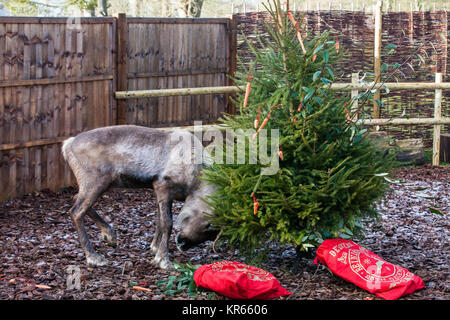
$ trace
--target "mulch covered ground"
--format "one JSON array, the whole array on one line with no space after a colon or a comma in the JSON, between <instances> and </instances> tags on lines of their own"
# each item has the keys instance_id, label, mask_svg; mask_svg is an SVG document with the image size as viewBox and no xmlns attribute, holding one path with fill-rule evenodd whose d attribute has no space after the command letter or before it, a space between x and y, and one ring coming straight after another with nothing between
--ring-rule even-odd
<instances>
[{"instance_id":1,"label":"mulch covered ground","mask_svg":"<svg viewBox=\"0 0 450 320\"><path fill-rule=\"evenodd\" d=\"M187 293L168 297L162 293L162 286L155 282L169 278L171 273L154 268L149 262L152 258L148 250L153 236L156 207L153 192L148 190L110 190L95 205L96 210L116 227L120 244L114 249L99 239L99 230L87 219L88 232L97 250L111 262L109 266L95 269L86 267L85 260L72 223L67 213L72 204L76 188L68 188L59 193L43 192L27 195L21 198L0 203L0 299L187 299ZM450 167L436 168L425 166L417 168L396 169L394 176L402 182L391 186L393 190L379 203L380 221L367 223L366 237L355 241L388 261L406 268L424 279L426 288L401 299L449 299L448 263L449 259L449 221L447 216L450 212ZM268 262L264 263L264 268L275 275L284 287L294 293L285 299L380 299L375 296L337 277L324 268L313 264L313 257L303 257L299 269L294 271L295 253L292 248L273 245ZM220 260L242 261L237 252L214 253L209 242L183 253L176 250L172 239L170 246L171 259L181 263L205 264ZM67 289L68 269L71 265L81 268L81 290ZM137 283L152 291L138 291L133 289L129 283ZM174 203L174 214L178 213L183 203ZM198 299L208 299L209 291L199 294ZM430 212L430 207L439 210L444 216Z\"/></svg>"}]
</instances>

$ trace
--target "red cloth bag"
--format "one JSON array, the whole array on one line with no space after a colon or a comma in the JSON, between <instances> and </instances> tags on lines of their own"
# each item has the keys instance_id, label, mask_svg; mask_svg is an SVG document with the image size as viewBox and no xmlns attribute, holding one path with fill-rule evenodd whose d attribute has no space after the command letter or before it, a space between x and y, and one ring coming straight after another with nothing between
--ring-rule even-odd
<instances>
[{"instance_id":1,"label":"red cloth bag","mask_svg":"<svg viewBox=\"0 0 450 320\"><path fill-rule=\"evenodd\" d=\"M404 268L387 262L365 248L349 240L339 239L330 239L323 242L317 249L317 256L314 262L317 264L317 260L328 267L332 272L346 280L386 300L394 300L398 298L412 293L417 290L425 287L421 278L415 275Z\"/></svg>"},{"instance_id":2,"label":"red cloth bag","mask_svg":"<svg viewBox=\"0 0 450 320\"><path fill-rule=\"evenodd\" d=\"M252 266L232 261L222 261L215 263L201 266L194 272L194 280L197 285L214 291L224 296L234 299L268 299L292 294L281 286L279 282L273 275L262 269Z\"/></svg>"}]
</instances>

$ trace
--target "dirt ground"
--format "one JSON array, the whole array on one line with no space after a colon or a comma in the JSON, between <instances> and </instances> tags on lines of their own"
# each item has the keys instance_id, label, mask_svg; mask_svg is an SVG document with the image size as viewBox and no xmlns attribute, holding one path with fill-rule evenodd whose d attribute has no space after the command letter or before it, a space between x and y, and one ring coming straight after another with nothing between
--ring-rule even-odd
<instances>
[{"instance_id":1,"label":"dirt ground","mask_svg":"<svg viewBox=\"0 0 450 320\"><path fill-rule=\"evenodd\" d=\"M95 248L110 261L110 265L102 268L88 268L71 220L67 213L72 204L72 198L76 192L76 188L67 188L58 193L46 191L32 194L0 204L0 299L111 299L115 300L134 299L190 299L186 293L174 296L164 295L157 281L166 279L172 274L155 268L148 262L152 259L149 249L154 230L154 220L156 211L154 193L149 190L109 190L95 205L96 210L115 226L120 243L116 249L99 240L99 230L87 219L86 224ZM401 299L449 299L449 221L447 216L450 212L450 167L434 168L430 166L396 169L393 175L402 182L392 185L392 191L378 204L381 220L367 224L366 237L354 240L388 261L406 268L424 280L426 288ZM340 299L349 300L360 299L375 300L379 298L332 274L327 269L313 264L314 256L303 258L297 271L292 271L296 258L293 248L274 245L268 262L264 264L264 268L275 275L284 287L294 294L280 299ZM181 263L205 264L220 260L242 261L237 252L214 253L210 242L182 253L175 249L173 235L170 244L171 259ZM67 289L68 269L70 265L81 268L81 290ZM136 283L152 291L138 291L133 289L129 283ZM209 292L204 291L196 299L208 299ZM174 203L175 216L179 211L183 203ZM444 216L430 212L430 207L438 209Z\"/></svg>"}]
</instances>

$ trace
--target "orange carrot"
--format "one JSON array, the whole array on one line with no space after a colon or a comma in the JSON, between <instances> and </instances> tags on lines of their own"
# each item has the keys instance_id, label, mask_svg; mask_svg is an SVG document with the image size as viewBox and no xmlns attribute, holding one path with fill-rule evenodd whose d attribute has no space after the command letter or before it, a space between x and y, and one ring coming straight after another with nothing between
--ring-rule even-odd
<instances>
[{"instance_id":1,"label":"orange carrot","mask_svg":"<svg viewBox=\"0 0 450 320\"><path fill-rule=\"evenodd\" d=\"M257 131L253 136L251 140L250 141L250 142L254 140L257 136L261 130L262 130L269 120L271 114L271 110L270 110L268 115L266 117L262 123L260 127ZM280 105L275 105L277 106L272 107L272 109L276 108Z\"/></svg>"},{"instance_id":2,"label":"orange carrot","mask_svg":"<svg viewBox=\"0 0 450 320\"><path fill-rule=\"evenodd\" d=\"M132 288L136 290L150 292L152 292L152 290L150 289L138 286L133 286Z\"/></svg>"},{"instance_id":3,"label":"orange carrot","mask_svg":"<svg viewBox=\"0 0 450 320\"><path fill-rule=\"evenodd\" d=\"M283 153L281 145L280 146L280 151L278 153L281 160L285 160L283 158Z\"/></svg>"},{"instance_id":4,"label":"orange carrot","mask_svg":"<svg viewBox=\"0 0 450 320\"><path fill-rule=\"evenodd\" d=\"M346 119L349 121L351 121L350 115L348 110L346 106L347 104L347 102L345 102L344 105L346 113Z\"/></svg>"},{"instance_id":5,"label":"orange carrot","mask_svg":"<svg viewBox=\"0 0 450 320\"><path fill-rule=\"evenodd\" d=\"M251 194L253 198L254 206L254 215L256 215L258 210L258 208L260 205L260 204L256 198L253 192L251 193L253 194Z\"/></svg>"},{"instance_id":6,"label":"orange carrot","mask_svg":"<svg viewBox=\"0 0 450 320\"><path fill-rule=\"evenodd\" d=\"M340 48L337 36L336 37L336 43L335 44L336 52L339 53L339 48Z\"/></svg>"},{"instance_id":7,"label":"orange carrot","mask_svg":"<svg viewBox=\"0 0 450 320\"><path fill-rule=\"evenodd\" d=\"M290 11L288 12L288 16L290 20L294 26L297 25L297 22Z\"/></svg>"},{"instance_id":8,"label":"orange carrot","mask_svg":"<svg viewBox=\"0 0 450 320\"><path fill-rule=\"evenodd\" d=\"M245 95L243 108L246 108L250 92L251 87L252 75L253 77L252 72L250 72L249 77L249 81L247 82Z\"/></svg>"},{"instance_id":9,"label":"orange carrot","mask_svg":"<svg viewBox=\"0 0 450 320\"><path fill-rule=\"evenodd\" d=\"M306 54L306 50L303 43L301 34L300 29L299 23L297 21L297 37L300 43L302 48L303 54Z\"/></svg>"},{"instance_id":10,"label":"orange carrot","mask_svg":"<svg viewBox=\"0 0 450 320\"><path fill-rule=\"evenodd\" d=\"M258 113L255 119L254 124L254 125L255 130L258 126L260 120L261 108L259 107Z\"/></svg>"},{"instance_id":11,"label":"orange carrot","mask_svg":"<svg viewBox=\"0 0 450 320\"><path fill-rule=\"evenodd\" d=\"M46 285L39 285L38 284L34 285L36 288L43 289L51 289L51 287Z\"/></svg>"}]
</instances>

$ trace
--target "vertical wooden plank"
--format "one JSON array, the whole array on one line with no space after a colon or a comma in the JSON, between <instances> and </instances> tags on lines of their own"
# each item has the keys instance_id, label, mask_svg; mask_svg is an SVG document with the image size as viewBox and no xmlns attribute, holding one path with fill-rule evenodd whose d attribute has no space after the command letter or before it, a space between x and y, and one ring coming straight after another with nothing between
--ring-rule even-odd
<instances>
[{"instance_id":1,"label":"vertical wooden plank","mask_svg":"<svg viewBox=\"0 0 450 320\"><path fill-rule=\"evenodd\" d=\"M16 142L22 142L27 141L24 135L24 119L24 91L26 91L26 87L18 87L13 89L15 97L16 121L17 121L16 130ZM16 149L16 186L15 195L21 195L25 193L26 181L26 177L24 155L26 148ZM24 24L18 24L18 35L16 36L15 49L14 49L16 57L22 57L24 60L24 49L25 45L24 38ZM20 63L17 59L18 71L17 78L22 79L24 71L24 67L23 63Z\"/></svg>"},{"instance_id":2,"label":"vertical wooden plank","mask_svg":"<svg viewBox=\"0 0 450 320\"><path fill-rule=\"evenodd\" d=\"M8 152L0 151L0 201L5 200L7 196L8 178L8 164L6 158ZM6 88L0 88L0 143L6 143L6 114L4 96ZM5 52L5 24L0 23L0 57L3 57ZM0 80L5 80L4 62L0 60Z\"/></svg>"},{"instance_id":3,"label":"vertical wooden plank","mask_svg":"<svg viewBox=\"0 0 450 320\"><path fill-rule=\"evenodd\" d=\"M184 100L183 96L180 96L176 97L176 103L175 103L177 107L176 112L176 116L175 120L177 123L181 123L184 121L183 116L183 105L185 98ZM176 79L177 82L176 87L179 88L183 88L184 76L178 76Z\"/></svg>"},{"instance_id":4,"label":"vertical wooden plank","mask_svg":"<svg viewBox=\"0 0 450 320\"><path fill-rule=\"evenodd\" d=\"M7 163L5 159L6 152L0 150L0 201L5 200L7 191L7 173L6 171L7 167ZM4 88L0 88L0 143L4 143L4 138L3 129L5 122L4 118L5 114L4 101ZM1 38L3 37L2 28L2 24L0 24L0 47L1 45ZM0 63L0 76L2 72L2 66Z\"/></svg>"},{"instance_id":5,"label":"vertical wooden plank","mask_svg":"<svg viewBox=\"0 0 450 320\"><path fill-rule=\"evenodd\" d=\"M117 91L127 91L127 21L125 13L120 13L117 22L117 60L116 64L117 76L117 80L116 85ZM117 124L126 124L126 112L127 100L117 100Z\"/></svg>"},{"instance_id":6,"label":"vertical wooden plank","mask_svg":"<svg viewBox=\"0 0 450 320\"><path fill-rule=\"evenodd\" d=\"M158 124L162 124L165 123L166 119L166 98L162 97L159 97L158 100ZM156 89L167 88L167 77L159 77L158 86L158 88Z\"/></svg>"},{"instance_id":7,"label":"vertical wooden plank","mask_svg":"<svg viewBox=\"0 0 450 320\"><path fill-rule=\"evenodd\" d=\"M375 31L374 40L374 67L375 81L380 83L380 79L381 75L380 73L381 67L381 53L382 31L382 2L378 1L375 7L375 28L374 33ZM378 103L374 100L373 107L373 118L376 119L380 118L380 109ZM380 90L377 90L374 95L374 99L380 101Z\"/></svg>"},{"instance_id":8,"label":"vertical wooden plank","mask_svg":"<svg viewBox=\"0 0 450 320\"><path fill-rule=\"evenodd\" d=\"M237 68L237 17L233 14L230 24L230 33L228 38L230 42L229 47L229 69L228 73L229 77L227 77L227 85L234 85L233 80L229 78L235 77L236 72ZM229 98L227 102L227 108L226 112L232 114L236 114L236 107L232 102L231 97L235 98L235 95L229 95Z\"/></svg>"},{"instance_id":9,"label":"vertical wooden plank","mask_svg":"<svg viewBox=\"0 0 450 320\"><path fill-rule=\"evenodd\" d=\"M50 113L50 105L49 101L52 89L53 86L49 85L42 86L42 98L40 104L40 115L39 117L41 121L41 138L51 138L49 131L51 118ZM49 78L51 71L49 61L49 47L50 37L49 32L50 24L41 24L40 35L41 40L42 64L42 78ZM50 146L41 146L41 162L40 166L41 170L41 189L48 189L48 170L49 154Z\"/></svg>"},{"instance_id":10,"label":"vertical wooden plank","mask_svg":"<svg viewBox=\"0 0 450 320\"><path fill-rule=\"evenodd\" d=\"M180 64L180 56L182 45L181 40L182 42L182 36L183 30L181 30L179 24L174 24L170 26L172 26L173 30L173 37L174 41L171 47L172 54L171 55L171 70L178 71L181 69ZM179 96L173 99L173 122L177 124L180 120L179 118L180 112L179 108L181 107ZM179 88L180 82L182 76L175 76L174 81L173 88Z\"/></svg>"},{"instance_id":11,"label":"vertical wooden plank","mask_svg":"<svg viewBox=\"0 0 450 320\"><path fill-rule=\"evenodd\" d=\"M55 24L48 24L44 29L47 39L47 56L46 73L48 78L53 78L54 74L55 48L54 37L55 39ZM47 86L48 93L47 94L47 108L46 136L52 138L56 136L54 130L55 115L54 92L55 86ZM55 184L55 159L58 145L49 145L47 148L46 175L47 176L46 185L50 190L56 191Z\"/></svg>"},{"instance_id":12,"label":"vertical wooden plank","mask_svg":"<svg viewBox=\"0 0 450 320\"><path fill-rule=\"evenodd\" d=\"M157 71L166 71L166 67L167 55L166 49L168 41L166 24L158 24L159 32L159 49L160 53L159 60L159 65ZM158 99L158 109L159 123L166 123L167 119L167 99L163 97L163 98ZM167 88L167 77L160 77L159 85L159 89L163 88Z\"/></svg>"},{"instance_id":13,"label":"vertical wooden plank","mask_svg":"<svg viewBox=\"0 0 450 320\"><path fill-rule=\"evenodd\" d=\"M35 47L36 59L35 63L36 69L36 79L40 79L44 78L44 70L43 66L44 58L44 54L42 30L42 24L36 24L35 27L36 34L35 35L36 42ZM40 140L43 136L43 124L41 115L43 111L44 107L44 97L43 86L37 86L36 91L37 96L36 99L36 113L34 118L34 122L35 138ZM35 151L35 190L41 190L43 186L42 182L42 167L43 147L37 147Z\"/></svg>"},{"instance_id":14,"label":"vertical wooden plank","mask_svg":"<svg viewBox=\"0 0 450 320\"><path fill-rule=\"evenodd\" d=\"M188 34L187 35L187 43L186 48L187 52L186 61L186 67L188 70L192 70L192 61L193 47L193 43L194 25L190 23L187 29ZM186 119L189 123L190 125L193 124L193 116L194 118L193 105L194 97L192 96L188 96L186 100L187 102ZM192 87L194 83L193 80L194 75L188 75L187 80L187 87Z\"/></svg>"},{"instance_id":15,"label":"vertical wooden plank","mask_svg":"<svg viewBox=\"0 0 450 320\"><path fill-rule=\"evenodd\" d=\"M145 69L145 64L144 60L146 47L145 46L144 28L147 24L141 23L137 24L135 44L136 64L137 69L135 71L137 75ZM135 123L139 125L143 125L144 119L144 99L136 99L135 110L136 119ZM135 90L140 90L145 89L144 78L137 78L135 82Z\"/></svg>"},{"instance_id":16,"label":"vertical wooden plank","mask_svg":"<svg viewBox=\"0 0 450 320\"><path fill-rule=\"evenodd\" d=\"M58 24L56 28L57 33L55 37L55 48L58 47L56 51L58 60L59 78L66 78L66 65L67 53L65 45L66 39L66 28L70 30L69 26L64 24ZM58 107L56 110L55 127L54 129L58 136L65 136L65 112L66 114L65 105L65 84L59 84L55 86L56 93L54 93L55 97L55 102L57 102ZM57 188L65 187L65 173L67 165L62 156L62 152L57 152L56 156L57 166L55 173L57 174L56 181Z\"/></svg>"},{"instance_id":17,"label":"vertical wooden plank","mask_svg":"<svg viewBox=\"0 0 450 320\"><path fill-rule=\"evenodd\" d=\"M107 24L102 22L99 26L100 35L102 40L101 43L101 47L99 52L101 52L101 59L99 67L99 74L103 75L107 74L107 43L108 38L107 35ZM101 92L100 97L101 95L101 101L100 99L98 108L102 116L101 125L99 126L105 126L107 122L107 114L106 109L108 108L107 103L106 95L107 93L105 85L105 81L100 81L99 84Z\"/></svg>"},{"instance_id":18,"label":"vertical wooden plank","mask_svg":"<svg viewBox=\"0 0 450 320\"><path fill-rule=\"evenodd\" d=\"M78 81L75 85L75 118L76 116L75 123L75 129L73 135L83 131L83 103L82 98L83 94L82 87L82 83ZM84 50L83 43L84 45L83 37L84 33L82 28L75 31L76 39L76 46L74 51L76 52L75 75L78 79L82 77L84 57ZM103 59L107 59L106 55Z\"/></svg>"},{"instance_id":19,"label":"vertical wooden plank","mask_svg":"<svg viewBox=\"0 0 450 320\"><path fill-rule=\"evenodd\" d=\"M432 166L439 166L440 140L441 129L441 125L433 125L433 153ZM435 92L434 115L434 119L440 119L442 112L442 89L436 89ZM435 78L435 83L442 83L442 73L436 73Z\"/></svg>"},{"instance_id":20,"label":"vertical wooden plank","mask_svg":"<svg viewBox=\"0 0 450 320\"><path fill-rule=\"evenodd\" d=\"M94 82L86 82L85 84L86 88L85 93L86 91L87 97L85 107L86 120L85 125L85 130L89 130L94 128L95 123L94 104L95 104L94 97L95 93L94 88ZM94 75L95 66L93 57L95 54L95 47L94 42L95 36L94 25L89 23L87 27L88 29L87 33L88 35L88 42L85 48L87 56L86 55L88 75Z\"/></svg>"},{"instance_id":21,"label":"vertical wooden plank","mask_svg":"<svg viewBox=\"0 0 450 320\"><path fill-rule=\"evenodd\" d=\"M16 38L18 38L17 31L18 33L18 24L6 24L6 34L4 58L8 58L9 62L5 63L5 79L17 79L18 69L17 64L13 58L17 55ZM5 93L5 109L7 109L10 117L8 131L5 135L9 135L9 142L12 143L16 142L16 130L17 126L16 117L17 110L15 88L6 88ZM11 150L9 153L9 175L8 194L8 198L16 196L16 187L17 165L16 150Z\"/></svg>"},{"instance_id":22,"label":"vertical wooden plank","mask_svg":"<svg viewBox=\"0 0 450 320\"><path fill-rule=\"evenodd\" d=\"M146 23L142 25L142 35L143 39L142 44L142 62L143 66L141 72L149 72L150 66L150 58L151 60L150 49L151 46L150 41L150 23ZM142 99L141 103L143 108L142 113L142 125L149 126L148 116L149 112L150 103L150 99ZM141 84L143 89L149 89L149 78L141 78Z\"/></svg>"},{"instance_id":23,"label":"vertical wooden plank","mask_svg":"<svg viewBox=\"0 0 450 320\"><path fill-rule=\"evenodd\" d=\"M110 43L108 56L109 60L110 69L109 74L113 75L113 79L109 83L110 110L109 121L109 125L115 125L117 122L116 115L117 117L117 103L114 97L114 93L116 90L117 69L116 68L117 42L116 44L117 36L116 32L117 30L117 21L115 18L112 23L109 24L109 39Z\"/></svg>"},{"instance_id":24,"label":"vertical wooden plank","mask_svg":"<svg viewBox=\"0 0 450 320\"><path fill-rule=\"evenodd\" d=\"M165 66L164 71L173 71L174 55L173 48L175 43L174 38L175 28L174 24L165 24L165 28L167 33L166 36L167 41L166 41L163 49L165 52ZM169 124L174 121L174 108L175 110L174 101L174 97L168 97L166 100L166 107L165 105L166 113L166 117L165 122ZM167 77L168 87L166 88L174 88L174 77L172 76Z\"/></svg>"},{"instance_id":25,"label":"vertical wooden plank","mask_svg":"<svg viewBox=\"0 0 450 320\"><path fill-rule=\"evenodd\" d=\"M72 84L67 82L64 86L64 135L67 136L71 135L72 127L73 129L72 112ZM73 53L75 50L72 39L74 33L73 29L65 28L65 43L64 48L66 52L65 71L65 78L73 78ZM71 179L70 173L70 169L66 164L64 167L64 185L66 186L70 185Z\"/></svg>"}]
</instances>

